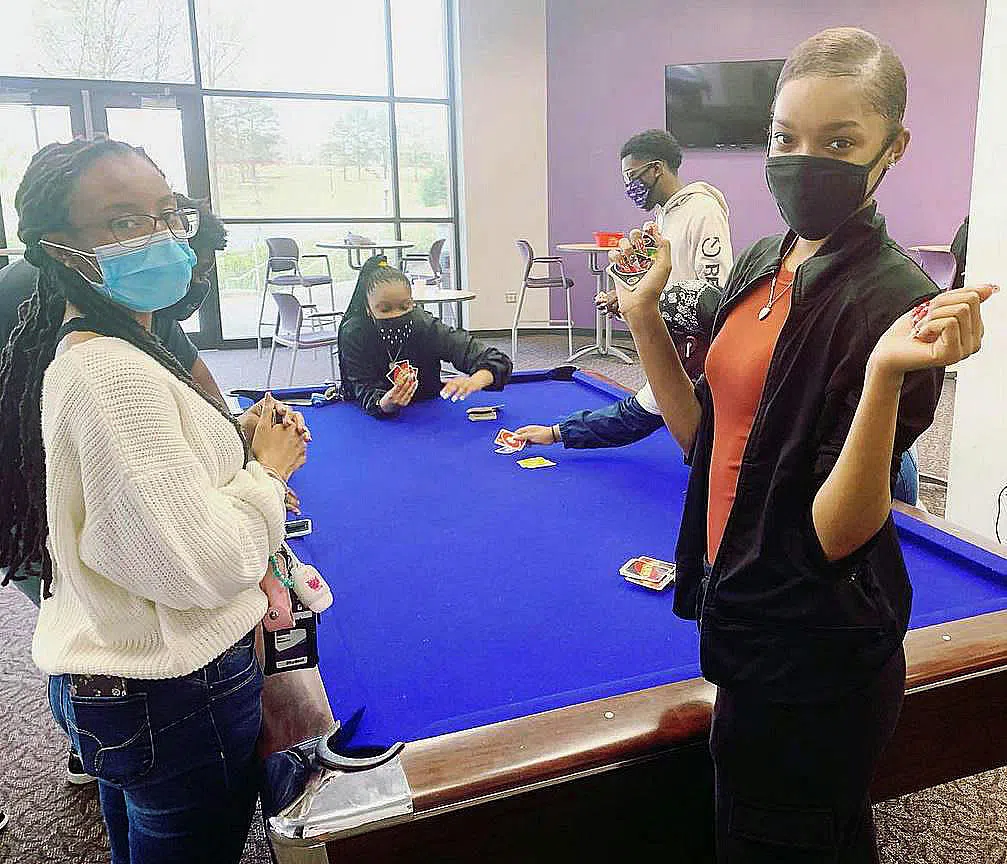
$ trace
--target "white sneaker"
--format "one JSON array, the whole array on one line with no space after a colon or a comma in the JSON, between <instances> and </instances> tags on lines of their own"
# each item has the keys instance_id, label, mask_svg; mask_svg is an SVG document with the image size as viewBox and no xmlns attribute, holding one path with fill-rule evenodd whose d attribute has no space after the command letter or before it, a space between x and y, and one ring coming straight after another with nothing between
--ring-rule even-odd
<instances>
[{"instance_id":1,"label":"white sneaker","mask_svg":"<svg viewBox=\"0 0 1007 864\"><path fill-rule=\"evenodd\" d=\"M70 784L77 785L86 785L95 782L96 778L90 775L85 772L80 757L71 750L68 757L66 779Z\"/></svg>"}]
</instances>

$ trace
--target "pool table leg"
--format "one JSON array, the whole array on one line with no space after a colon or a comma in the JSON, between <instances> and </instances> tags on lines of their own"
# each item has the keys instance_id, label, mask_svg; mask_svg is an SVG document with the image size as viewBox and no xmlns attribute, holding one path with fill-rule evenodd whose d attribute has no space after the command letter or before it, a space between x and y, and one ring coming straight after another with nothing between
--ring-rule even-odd
<instances>
[{"instance_id":1,"label":"pool table leg","mask_svg":"<svg viewBox=\"0 0 1007 864\"><path fill-rule=\"evenodd\" d=\"M328 858L325 843L307 846L297 846L271 842L274 858L277 864L328 864Z\"/></svg>"}]
</instances>

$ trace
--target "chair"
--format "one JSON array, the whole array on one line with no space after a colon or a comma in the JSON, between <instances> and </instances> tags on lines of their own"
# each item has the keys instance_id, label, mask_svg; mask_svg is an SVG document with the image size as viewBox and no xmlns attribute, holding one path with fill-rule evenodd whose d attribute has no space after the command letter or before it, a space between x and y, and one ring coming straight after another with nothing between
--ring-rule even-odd
<instances>
[{"instance_id":1,"label":"chair","mask_svg":"<svg viewBox=\"0 0 1007 864\"><path fill-rule=\"evenodd\" d=\"M282 345L293 349L288 387L293 384L294 372L299 349L304 348L316 349L322 347L329 348L330 369L333 381L337 379L333 351L337 343L337 331L335 327L331 329L312 329L307 332L303 332L305 306L291 293L275 292L271 295L278 309L272 340L266 385L267 390L270 385L277 345ZM342 313L320 313L321 317L329 318L334 326L336 318L341 317Z\"/></svg>"},{"instance_id":2,"label":"chair","mask_svg":"<svg viewBox=\"0 0 1007 864\"><path fill-rule=\"evenodd\" d=\"M574 286L574 280L566 276L562 258L558 256L536 257L528 240L518 239L516 244L524 260L524 271L512 328L511 360L516 362L519 321L526 293L530 289L554 289L559 288L565 290L567 315L565 322L555 322L550 318L549 327L566 327L568 338L568 354L571 358L574 353L573 344L573 326L570 291ZM558 265L559 276L551 275L541 277L532 277L531 272L535 264Z\"/></svg>"},{"instance_id":3,"label":"chair","mask_svg":"<svg viewBox=\"0 0 1007 864\"><path fill-rule=\"evenodd\" d=\"M443 274L441 259L444 246L446 241L443 237L434 241L427 253L409 253L404 256L402 262L402 271L406 273L410 264L425 264L430 268L431 274L426 279L426 285L441 285ZM418 273L415 278L426 276L426 274Z\"/></svg>"},{"instance_id":4,"label":"chair","mask_svg":"<svg viewBox=\"0 0 1007 864\"><path fill-rule=\"evenodd\" d=\"M288 238L268 238L266 242L268 253L265 276L260 303L260 311L257 332L257 356L261 351L261 328L271 322L263 320L267 293L275 293L270 289L277 287L293 292L298 288L307 288L308 296L308 303L302 305L306 308L318 309L313 300L313 287L329 285L331 309L335 313L334 288L328 256L323 254L301 255L295 240ZM303 275L299 265L302 259L323 259L325 266L325 274L313 275Z\"/></svg>"},{"instance_id":5,"label":"chair","mask_svg":"<svg viewBox=\"0 0 1007 864\"><path fill-rule=\"evenodd\" d=\"M958 262L954 255L949 251L934 248L916 247L911 250L920 266L937 285L941 291L946 291L952 287L958 267Z\"/></svg>"}]
</instances>

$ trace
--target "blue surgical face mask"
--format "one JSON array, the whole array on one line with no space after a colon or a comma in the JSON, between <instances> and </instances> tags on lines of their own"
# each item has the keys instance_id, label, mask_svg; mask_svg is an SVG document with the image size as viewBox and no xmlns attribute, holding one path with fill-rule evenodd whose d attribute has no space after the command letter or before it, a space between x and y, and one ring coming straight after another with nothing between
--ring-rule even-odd
<instances>
[{"instance_id":1,"label":"blue surgical face mask","mask_svg":"<svg viewBox=\"0 0 1007 864\"><path fill-rule=\"evenodd\" d=\"M97 263L93 265L103 279L97 282L77 271L94 288L113 302L136 312L152 312L170 307L186 295L196 259L195 254L187 243L177 240L168 230L152 235L146 246L133 250L116 243L95 247L92 254L56 244L50 244L94 259Z\"/></svg>"}]
</instances>

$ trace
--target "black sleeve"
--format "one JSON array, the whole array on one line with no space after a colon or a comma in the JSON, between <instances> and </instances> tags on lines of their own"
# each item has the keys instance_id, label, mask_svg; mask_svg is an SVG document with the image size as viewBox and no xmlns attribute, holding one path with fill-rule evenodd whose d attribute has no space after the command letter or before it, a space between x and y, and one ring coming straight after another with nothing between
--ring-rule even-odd
<instances>
[{"instance_id":1,"label":"black sleeve","mask_svg":"<svg viewBox=\"0 0 1007 864\"><path fill-rule=\"evenodd\" d=\"M387 380L382 377L378 366L368 350L367 341L361 328L350 325L346 327L340 335L339 350L342 375L341 387L345 398L358 404L368 415L380 418L391 416L382 411L379 405L380 400L390 388Z\"/></svg>"},{"instance_id":2,"label":"black sleeve","mask_svg":"<svg viewBox=\"0 0 1007 864\"><path fill-rule=\"evenodd\" d=\"M513 363L503 352L482 343L463 330L446 327L439 319L434 319L431 331L431 347L440 359L449 361L459 371L470 375L477 371L485 369L493 375L493 384L486 389L493 390L502 390L510 378Z\"/></svg>"},{"instance_id":3,"label":"black sleeve","mask_svg":"<svg viewBox=\"0 0 1007 864\"><path fill-rule=\"evenodd\" d=\"M954 278L951 287L953 289L959 289L964 287L966 263L966 258L968 238L968 226L969 220L967 216L966 218L956 233L951 245L951 250L956 262L956 269Z\"/></svg>"},{"instance_id":4,"label":"black sleeve","mask_svg":"<svg viewBox=\"0 0 1007 864\"><path fill-rule=\"evenodd\" d=\"M818 444L814 456L810 490L812 500L831 473L845 444L862 395L866 363L870 353L888 326L907 310L892 310L880 323L884 329L871 325L865 315L863 323L864 338L859 346L852 348L843 365L858 367L857 384L850 387L847 375L836 375L837 386L826 389L821 416L826 424L819 431ZM889 482L893 489L903 454L932 424L944 382L944 368L914 371L905 376L900 395L891 463L889 467ZM848 566L850 561L862 558L871 548L873 540L845 560L828 562L814 526L810 505L802 517L802 530L796 533L804 538L804 551L813 566L825 569ZM920 301L934 295L931 291L927 295L914 298L907 309L911 309Z\"/></svg>"},{"instance_id":5,"label":"black sleeve","mask_svg":"<svg viewBox=\"0 0 1007 864\"><path fill-rule=\"evenodd\" d=\"M198 350L188 337L177 320L170 319L162 319L155 316L153 328L155 333L169 351L187 371L191 371L198 357Z\"/></svg>"}]
</instances>

